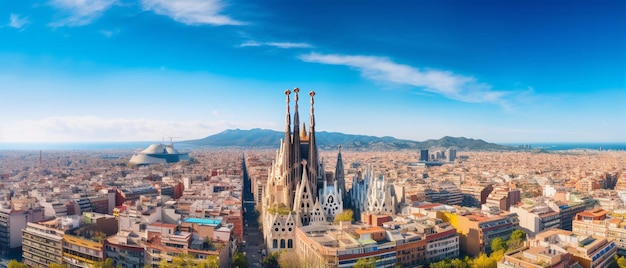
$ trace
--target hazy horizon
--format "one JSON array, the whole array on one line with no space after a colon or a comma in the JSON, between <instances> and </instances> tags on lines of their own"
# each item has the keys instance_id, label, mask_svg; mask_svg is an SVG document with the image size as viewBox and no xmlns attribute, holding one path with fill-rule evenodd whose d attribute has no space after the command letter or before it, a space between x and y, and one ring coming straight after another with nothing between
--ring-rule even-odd
<instances>
[{"instance_id":1,"label":"hazy horizon","mask_svg":"<svg viewBox=\"0 0 626 268\"><path fill-rule=\"evenodd\" d=\"M175 144L180 143L185 144L185 142L207 138L211 136L216 135L229 130L237 130L248 131L257 129L273 131L282 133L285 130L256 128L244 129L234 128L232 129L226 129L210 135L207 135L197 139L168 139L171 137L163 137L160 139L138 140L103 141L94 140L92 141L73 141L29 142L0 142L0 144L9 145L17 145L21 144L32 145L43 144L41 145L84 144L96 144L100 145L113 144L138 144L142 143L149 144L157 143L170 144L170 142ZM421 140L403 139L393 136L387 135L381 136L360 134L356 133L347 133L339 131L335 131L317 130L317 132L338 133L348 135L358 135L371 136L380 138L385 137L390 137L402 140L407 140L421 142L429 140L438 140L445 137L460 138L464 138L478 140L482 140L489 143L512 146L523 145L570 145L574 144L591 145L626 145L626 141L605 142L603 141L572 141L568 142L558 141L519 142L515 141L507 142L494 142L478 137L456 136L445 135L440 137L432 137ZM277 146L280 145L278 139L276 142Z\"/></svg>"},{"instance_id":2,"label":"hazy horizon","mask_svg":"<svg viewBox=\"0 0 626 268\"><path fill-rule=\"evenodd\" d=\"M9 1L0 12L0 89L0 143L39 143L157 141L162 137L176 136L175 141L199 139L229 129L283 129L285 115L285 89L300 88L299 119L309 125L309 91L315 91L316 130L422 141L447 136L480 139L493 143L623 143L626 136L626 42L622 35L626 30L623 1L539 1L388 1L383 4L375 1L343 2L298 1L287 5L280 1L160 0L51 0L43 2ZM290 109L294 112L294 96L292 92Z\"/></svg>"}]
</instances>

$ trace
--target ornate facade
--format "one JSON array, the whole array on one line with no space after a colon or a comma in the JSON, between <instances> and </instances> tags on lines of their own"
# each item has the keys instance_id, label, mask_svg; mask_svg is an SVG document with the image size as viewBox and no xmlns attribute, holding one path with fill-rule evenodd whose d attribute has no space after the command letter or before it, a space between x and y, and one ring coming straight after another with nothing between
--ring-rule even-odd
<instances>
[{"instance_id":1,"label":"ornate facade","mask_svg":"<svg viewBox=\"0 0 626 268\"><path fill-rule=\"evenodd\" d=\"M314 100L315 92L310 92L310 121L308 134L304 122L301 129L298 109L299 89L295 88L293 92L295 96L293 119L293 130L290 109L290 97L291 91L286 90L286 108L285 135L270 169L267 184L264 189L262 205L262 216L263 234L269 253L284 250L292 251L295 237L295 229L302 226L318 224L328 224L335 216L343 211L343 201L345 190L345 182L338 184L336 179L330 186L325 177L325 171L318 158L315 131ZM343 175L343 164L341 164L341 172Z\"/></svg>"},{"instance_id":2,"label":"ornate facade","mask_svg":"<svg viewBox=\"0 0 626 268\"><path fill-rule=\"evenodd\" d=\"M367 166L364 172L360 171L358 173L353 179L352 187L348 192L351 208L353 208L355 220L361 221L361 213L395 215L396 211L397 199L395 191L392 184L387 183L382 176L376 177L373 175L372 166Z\"/></svg>"},{"instance_id":3,"label":"ornate facade","mask_svg":"<svg viewBox=\"0 0 626 268\"><path fill-rule=\"evenodd\" d=\"M370 166L367 166L365 172L359 171L357 175L353 179L352 186L348 193L350 198L350 203L354 213L355 220L360 221L361 219L361 213L366 211L367 203L367 199L369 191L370 183L372 176L372 170Z\"/></svg>"},{"instance_id":4,"label":"ornate facade","mask_svg":"<svg viewBox=\"0 0 626 268\"><path fill-rule=\"evenodd\" d=\"M367 204L366 208L367 212L375 214L382 214L395 215L396 211L395 212L396 202L396 197L394 192L393 185L387 183L382 175L376 179L372 178L370 183L367 200Z\"/></svg>"}]
</instances>

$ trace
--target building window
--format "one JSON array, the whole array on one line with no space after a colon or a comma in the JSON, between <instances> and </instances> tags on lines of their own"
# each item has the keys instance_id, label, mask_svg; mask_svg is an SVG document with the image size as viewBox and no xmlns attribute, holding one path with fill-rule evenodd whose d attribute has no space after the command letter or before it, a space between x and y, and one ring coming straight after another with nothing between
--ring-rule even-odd
<instances>
[{"instance_id":1,"label":"building window","mask_svg":"<svg viewBox=\"0 0 626 268\"><path fill-rule=\"evenodd\" d=\"M285 241L286 240L282 239L280 241L280 248L285 248Z\"/></svg>"},{"instance_id":2,"label":"building window","mask_svg":"<svg viewBox=\"0 0 626 268\"><path fill-rule=\"evenodd\" d=\"M293 240L292 239L288 239L287 243L287 247L289 248L293 248Z\"/></svg>"},{"instance_id":3,"label":"building window","mask_svg":"<svg viewBox=\"0 0 626 268\"><path fill-rule=\"evenodd\" d=\"M272 243L272 247L274 248L278 248L278 240L277 239L273 239Z\"/></svg>"}]
</instances>

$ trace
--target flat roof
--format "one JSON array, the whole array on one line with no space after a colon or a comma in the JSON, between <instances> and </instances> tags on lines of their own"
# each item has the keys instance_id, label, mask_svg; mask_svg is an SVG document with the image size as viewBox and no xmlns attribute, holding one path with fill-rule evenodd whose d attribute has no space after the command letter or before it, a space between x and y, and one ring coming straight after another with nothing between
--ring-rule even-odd
<instances>
[{"instance_id":1,"label":"flat roof","mask_svg":"<svg viewBox=\"0 0 626 268\"><path fill-rule=\"evenodd\" d=\"M380 227L376 226L372 226L374 227L369 227L361 229L357 229L354 231L358 234L368 234L380 232L384 232L384 229Z\"/></svg>"},{"instance_id":2,"label":"flat roof","mask_svg":"<svg viewBox=\"0 0 626 268\"><path fill-rule=\"evenodd\" d=\"M204 225L216 226L222 223L222 219L212 219L194 218L186 218L188 219L184 219L183 222L190 223L192 223Z\"/></svg>"}]
</instances>

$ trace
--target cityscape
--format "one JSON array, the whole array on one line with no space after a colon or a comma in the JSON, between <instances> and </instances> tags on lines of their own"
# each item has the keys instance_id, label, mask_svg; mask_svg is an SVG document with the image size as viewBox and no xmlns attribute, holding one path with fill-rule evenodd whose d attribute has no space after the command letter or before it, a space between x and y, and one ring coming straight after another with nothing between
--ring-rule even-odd
<instances>
[{"instance_id":1,"label":"cityscape","mask_svg":"<svg viewBox=\"0 0 626 268\"><path fill-rule=\"evenodd\" d=\"M8 267L196 267L614 267L621 267L626 246L626 150L584 149L548 151L527 145L500 150L465 150L437 147L409 150L382 151L333 149L320 150L317 145L315 107L315 92L311 90L306 99L298 87L286 92L284 138L275 141L279 149L224 147L178 150L174 142L153 144L142 150L0 150L2 188L0 250Z\"/></svg>"},{"instance_id":2,"label":"cityscape","mask_svg":"<svg viewBox=\"0 0 626 268\"><path fill-rule=\"evenodd\" d=\"M0 267L106 268L185 267L228 268L484 268L626 268L626 9L624 1L460 1L358 1L122 0L50 0L42 1L8 1L0 10Z\"/></svg>"}]
</instances>

